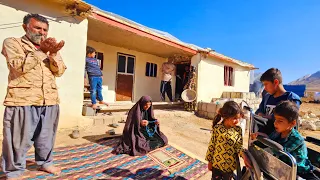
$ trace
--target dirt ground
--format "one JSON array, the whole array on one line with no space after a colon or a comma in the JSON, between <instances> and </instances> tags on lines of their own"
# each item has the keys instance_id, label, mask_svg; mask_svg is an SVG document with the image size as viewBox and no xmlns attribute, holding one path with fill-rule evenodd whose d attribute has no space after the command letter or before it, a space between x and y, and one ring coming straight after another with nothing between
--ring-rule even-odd
<instances>
[{"instance_id":1,"label":"dirt ground","mask_svg":"<svg viewBox=\"0 0 320 180\"><path fill-rule=\"evenodd\" d=\"M197 117L191 113L180 111L174 111L156 110L155 114L161 122L161 130L168 138L170 143L184 149L189 153L191 153L200 159L204 160L208 145L211 134L207 129L211 129L212 122L213 121ZM57 136L56 143L55 147L73 145L80 144L98 139L107 136L105 132L112 128L105 126L93 126L85 129L81 131L81 138L77 139L73 139L69 137L71 130L60 130ZM301 106L301 110L306 112L310 110L314 113L320 115L320 104L308 104L306 103ZM303 136L312 136L320 139L320 132L302 131ZM119 127L115 129L116 134L121 134L124 124L119 123ZM210 179L210 172L204 177L200 179ZM245 137L244 145L246 146L247 138ZM320 148L315 150L320 151Z\"/></svg>"},{"instance_id":2,"label":"dirt ground","mask_svg":"<svg viewBox=\"0 0 320 180\"><path fill-rule=\"evenodd\" d=\"M300 108L300 111L305 112L306 112L310 111L318 116L320 115L320 104L310 103L303 103ZM309 136L314 137L320 139L320 132L318 131L314 131L300 130L300 132L304 137ZM320 147L310 143L307 143L307 146L319 152L320 152Z\"/></svg>"},{"instance_id":3,"label":"dirt ground","mask_svg":"<svg viewBox=\"0 0 320 180\"><path fill-rule=\"evenodd\" d=\"M316 104L317 103L302 103L301 108L300 106L300 111L306 112L311 111L315 114L318 115L320 115L320 103Z\"/></svg>"},{"instance_id":4,"label":"dirt ground","mask_svg":"<svg viewBox=\"0 0 320 180\"><path fill-rule=\"evenodd\" d=\"M211 133L207 130L203 130L202 128L207 129L211 129L212 121L206 119L200 118L190 113L182 111L177 111L155 110L155 115L161 122L161 131L163 131L169 139L169 141L203 158L204 157ZM69 137L71 130L63 130L58 133L56 142L56 146L64 146L72 144L80 144L89 140L100 139L98 138L106 136L106 130L114 129L106 126L91 126L80 132L82 137L76 140ZM303 103L300 110L306 112L311 110L314 114L320 115L320 104ZM302 131L304 136L312 136L320 139L320 133L317 131ZM115 129L117 134L121 134L124 124L119 123L119 127Z\"/></svg>"}]
</instances>

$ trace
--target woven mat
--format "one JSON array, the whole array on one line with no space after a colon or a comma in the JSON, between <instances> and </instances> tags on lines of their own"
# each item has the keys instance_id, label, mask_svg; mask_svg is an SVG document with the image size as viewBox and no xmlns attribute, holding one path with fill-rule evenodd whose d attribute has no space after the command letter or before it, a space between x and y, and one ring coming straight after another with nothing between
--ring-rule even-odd
<instances>
[{"instance_id":1,"label":"woven mat","mask_svg":"<svg viewBox=\"0 0 320 180\"><path fill-rule=\"evenodd\" d=\"M192 158L180 151L169 145L152 152L145 156L140 156L134 157L126 155L115 155L111 154L112 148L118 141L117 139L101 140L95 143L88 143L80 145L56 148L54 152L54 163L58 166L62 168L62 173L60 176L56 176L39 171L37 171L37 167L34 161L34 154L29 154L27 158L27 167L28 171L24 173L22 179L77 179L81 180L94 179L157 179L197 179L208 172L206 164L196 159ZM0 173L0 179L5 178L2 170Z\"/></svg>"}]
</instances>

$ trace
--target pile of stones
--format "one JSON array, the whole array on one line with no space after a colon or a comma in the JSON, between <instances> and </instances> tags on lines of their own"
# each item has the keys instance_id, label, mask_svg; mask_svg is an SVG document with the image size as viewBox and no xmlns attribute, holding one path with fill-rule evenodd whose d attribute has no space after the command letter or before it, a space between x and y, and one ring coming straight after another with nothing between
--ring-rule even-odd
<instances>
[{"instance_id":1,"label":"pile of stones","mask_svg":"<svg viewBox=\"0 0 320 180\"><path fill-rule=\"evenodd\" d=\"M301 129L315 131L320 131L320 115L317 115L312 112L313 111L309 111L307 112L301 112L299 113L300 117L299 121L300 123Z\"/></svg>"}]
</instances>

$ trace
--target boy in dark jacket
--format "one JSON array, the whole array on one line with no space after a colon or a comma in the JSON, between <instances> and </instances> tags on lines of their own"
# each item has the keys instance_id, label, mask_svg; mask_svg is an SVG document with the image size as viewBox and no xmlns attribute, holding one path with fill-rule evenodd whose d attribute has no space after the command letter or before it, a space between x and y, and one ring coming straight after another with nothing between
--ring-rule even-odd
<instances>
[{"instance_id":1,"label":"boy in dark jacket","mask_svg":"<svg viewBox=\"0 0 320 180\"><path fill-rule=\"evenodd\" d=\"M89 82L90 86L90 93L92 105L93 110L94 109L96 109L98 105L97 102L97 100L98 98L99 104L109 105L107 103L103 101L102 90L102 77L103 75L99 64L98 59L95 58L96 52L97 51L93 48L89 46L87 46L86 53L86 58L85 71L88 75ZM86 79L86 75L85 73L85 77Z\"/></svg>"},{"instance_id":2,"label":"boy in dark jacket","mask_svg":"<svg viewBox=\"0 0 320 180\"><path fill-rule=\"evenodd\" d=\"M267 93L264 95L256 114L265 118L268 119L267 122L256 122L254 129L256 131L262 132L268 134L269 134L275 130L274 127L274 122L275 118L273 113L274 109L280 102L288 100L294 102L297 106L299 108L301 104L301 102L300 97L296 94L292 92L287 92L284 88L282 82L282 76L280 70L276 68L272 68L263 73L260 79L264 86L264 88Z\"/></svg>"},{"instance_id":3,"label":"boy in dark jacket","mask_svg":"<svg viewBox=\"0 0 320 180\"><path fill-rule=\"evenodd\" d=\"M254 139L259 135L267 137L283 146L284 151L291 154L295 158L297 167L297 174L302 178L308 180L320 180L314 172L314 168L310 161L308 157L308 152L306 144L303 137L294 127L296 126L299 115L299 110L295 103L289 101L285 101L278 104L275 108L274 112L275 120L274 125L276 130L268 136L262 133L255 133L251 134L251 138ZM290 165L291 161L285 156L277 151L274 151L274 154L278 156L280 160Z\"/></svg>"}]
</instances>

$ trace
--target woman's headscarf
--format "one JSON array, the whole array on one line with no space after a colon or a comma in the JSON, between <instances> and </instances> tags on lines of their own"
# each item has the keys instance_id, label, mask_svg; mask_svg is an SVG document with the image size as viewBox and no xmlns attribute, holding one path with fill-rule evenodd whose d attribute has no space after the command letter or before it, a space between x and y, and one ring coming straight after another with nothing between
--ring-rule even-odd
<instances>
[{"instance_id":1,"label":"woman's headscarf","mask_svg":"<svg viewBox=\"0 0 320 180\"><path fill-rule=\"evenodd\" d=\"M134 156L139 155L143 155L151 151L151 149L149 143L140 130L141 126L140 124L142 119L142 114L143 108L145 104L152 101L151 97L147 96L144 96L140 98L140 99L130 110L128 114L122 137L119 143L115 148L112 153L119 154L128 154ZM153 113L153 108L152 104L148 110L147 109L148 115L148 119L150 120L154 120L155 119ZM161 137L166 145L168 141L166 137L162 132L161 134L159 127L158 128L158 135Z\"/></svg>"}]
</instances>

